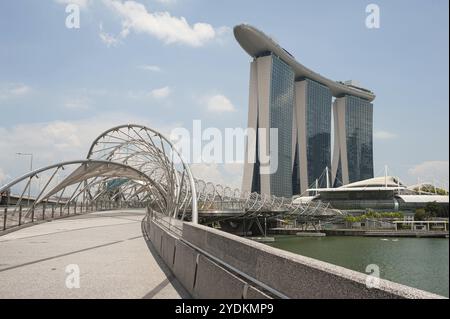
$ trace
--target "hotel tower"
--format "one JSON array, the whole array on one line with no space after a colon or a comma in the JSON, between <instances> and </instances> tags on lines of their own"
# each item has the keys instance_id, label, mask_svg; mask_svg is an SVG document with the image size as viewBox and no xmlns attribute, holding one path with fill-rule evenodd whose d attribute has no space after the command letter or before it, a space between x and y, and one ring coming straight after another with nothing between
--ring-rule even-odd
<instances>
[{"instance_id":1,"label":"hotel tower","mask_svg":"<svg viewBox=\"0 0 450 319\"><path fill-rule=\"evenodd\" d=\"M291 54L262 32L249 25L239 25L234 28L234 34L239 44L253 59L250 66L250 82L248 120L248 127L260 134L249 135L246 145L246 161L244 167L242 191L287 197L305 193L309 188L337 186L373 177L372 119L374 94L352 82L335 82L307 68L295 60ZM332 121L334 125L334 149L331 155ZM266 154L270 161L262 161Z\"/></svg>"}]
</instances>

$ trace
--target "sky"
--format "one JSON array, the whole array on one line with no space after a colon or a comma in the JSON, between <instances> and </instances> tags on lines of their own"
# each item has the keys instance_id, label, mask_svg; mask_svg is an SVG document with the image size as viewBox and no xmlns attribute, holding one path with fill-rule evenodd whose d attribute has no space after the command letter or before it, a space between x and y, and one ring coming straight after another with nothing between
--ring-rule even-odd
<instances>
[{"instance_id":1,"label":"sky","mask_svg":"<svg viewBox=\"0 0 450 319\"><path fill-rule=\"evenodd\" d=\"M60 161L84 158L91 142L102 132L112 126L130 123L143 124L169 134L173 128L182 127L192 130L193 120L201 120L202 128L215 127L221 130L247 126L249 71L250 58L234 39L232 29L237 24L248 23L258 28L273 38L309 68L333 80L354 80L375 92L374 111L374 151L375 175L382 175L387 164L391 175L398 176L407 184L430 180L448 189L449 171L449 21L447 0L333 1L188 0L145 0L131 1L109 0L16 0L0 2L0 185L29 171L29 158L18 156L17 152L33 153L33 166L37 168ZM241 186L242 165L204 164L193 165L195 176L234 186ZM380 27L370 29L366 27L366 6L371 3L378 5L380 12ZM72 11L66 12L67 4L76 4L80 10L79 28L68 28L65 23Z\"/></svg>"}]
</instances>

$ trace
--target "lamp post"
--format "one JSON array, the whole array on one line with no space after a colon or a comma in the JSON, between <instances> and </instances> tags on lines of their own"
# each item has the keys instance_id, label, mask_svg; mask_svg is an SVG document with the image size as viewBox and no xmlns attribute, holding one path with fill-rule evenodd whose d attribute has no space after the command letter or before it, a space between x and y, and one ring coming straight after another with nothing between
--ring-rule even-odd
<instances>
[{"instance_id":1,"label":"lamp post","mask_svg":"<svg viewBox=\"0 0 450 319\"><path fill-rule=\"evenodd\" d=\"M33 154L31 153L24 153L18 152L17 155L22 156L30 156L30 172L32 172L33 168ZM28 188L28 207L30 203L31 191L31 182L32 176L30 176L30 184Z\"/></svg>"}]
</instances>

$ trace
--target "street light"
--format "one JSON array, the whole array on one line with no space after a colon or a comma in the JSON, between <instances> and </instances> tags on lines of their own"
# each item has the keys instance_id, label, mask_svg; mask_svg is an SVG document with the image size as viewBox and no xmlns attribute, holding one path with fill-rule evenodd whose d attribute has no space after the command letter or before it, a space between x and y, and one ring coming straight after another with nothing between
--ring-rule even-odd
<instances>
[{"instance_id":1,"label":"street light","mask_svg":"<svg viewBox=\"0 0 450 319\"><path fill-rule=\"evenodd\" d=\"M30 172L34 171L33 170L33 154L31 153L23 153L19 152L15 154L21 156L30 156ZM32 176L30 176L30 184L28 188L28 206L29 206L31 194L31 184Z\"/></svg>"}]
</instances>

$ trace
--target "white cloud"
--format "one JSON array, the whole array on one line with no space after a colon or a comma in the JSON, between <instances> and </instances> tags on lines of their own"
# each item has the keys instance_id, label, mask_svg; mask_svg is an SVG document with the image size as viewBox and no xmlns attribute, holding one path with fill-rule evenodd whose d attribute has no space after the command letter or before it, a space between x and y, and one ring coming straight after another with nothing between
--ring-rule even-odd
<instances>
[{"instance_id":1,"label":"white cloud","mask_svg":"<svg viewBox=\"0 0 450 319\"><path fill-rule=\"evenodd\" d=\"M29 94L31 92L31 88L28 86L24 84L16 84L11 83L0 86L0 97L1 99L5 99L22 96Z\"/></svg>"},{"instance_id":2,"label":"white cloud","mask_svg":"<svg viewBox=\"0 0 450 319\"><path fill-rule=\"evenodd\" d=\"M18 85L16 86L11 88L11 94L14 95L23 95L29 93L31 89L28 86L24 85Z\"/></svg>"},{"instance_id":3,"label":"white cloud","mask_svg":"<svg viewBox=\"0 0 450 319\"><path fill-rule=\"evenodd\" d=\"M4 184L5 184L6 180L6 175L0 167L0 186Z\"/></svg>"},{"instance_id":4,"label":"white cloud","mask_svg":"<svg viewBox=\"0 0 450 319\"><path fill-rule=\"evenodd\" d=\"M217 42L221 45L224 45L229 41L234 38L232 28L226 26L222 26L222 27L217 28L216 32L217 34L216 38Z\"/></svg>"},{"instance_id":5,"label":"white cloud","mask_svg":"<svg viewBox=\"0 0 450 319\"><path fill-rule=\"evenodd\" d=\"M443 182L448 182L449 178L449 160L445 161L426 161L417 165L416 165L408 170L408 173L412 176L416 178L420 178L422 182L426 181L427 182L433 182L433 180L437 180Z\"/></svg>"},{"instance_id":6,"label":"white cloud","mask_svg":"<svg viewBox=\"0 0 450 319\"><path fill-rule=\"evenodd\" d=\"M75 110L86 110L90 108L91 101L89 99L85 98L73 98L75 99L70 99L65 101L64 106L65 108Z\"/></svg>"},{"instance_id":7,"label":"white cloud","mask_svg":"<svg viewBox=\"0 0 450 319\"><path fill-rule=\"evenodd\" d=\"M20 124L9 127L0 126L0 161L1 173L8 181L21 175L27 171L29 163L26 159L19 159L16 153L21 152L33 153L34 157L34 169L63 161L82 159L86 157L89 148L94 139L98 137L101 133L110 128L119 125L130 123L134 123L148 126L166 135L175 127L179 127L181 123L151 123L141 118L124 113L115 113L113 114L101 115L82 120L72 121L56 121L44 123Z\"/></svg>"},{"instance_id":8,"label":"white cloud","mask_svg":"<svg viewBox=\"0 0 450 319\"><path fill-rule=\"evenodd\" d=\"M215 184L219 184L232 188L232 189L241 188L242 168L242 164L219 164L213 163L209 164L205 163L200 163L196 164L190 164L191 171L196 179L200 179L206 182L211 182Z\"/></svg>"},{"instance_id":9,"label":"white cloud","mask_svg":"<svg viewBox=\"0 0 450 319\"><path fill-rule=\"evenodd\" d=\"M117 46L120 42L120 39L114 36L103 31L103 26L101 23L99 27L100 29L99 36L102 42L106 44L107 47Z\"/></svg>"},{"instance_id":10,"label":"white cloud","mask_svg":"<svg viewBox=\"0 0 450 319\"><path fill-rule=\"evenodd\" d=\"M205 98L206 105L207 111L212 112L219 113L230 112L234 112L237 110L236 109L229 99L225 96L220 94L215 94L217 95L210 96Z\"/></svg>"},{"instance_id":11,"label":"white cloud","mask_svg":"<svg viewBox=\"0 0 450 319\"><path fill-rule=\"evenodd\" d=\"M397 135L393 133L386 131L377 131L375 132L374 133L374 138L376 139L385 140L389 139L393 139L397 138Z\"/></svg>"},{"instance_id":12,"label":"white cloud","mask_svg":"<svg viewBox=\"0 0 450 319\"><path fill-rule=\"evenodd\" d=\"M102 42L106 44L107 47L110 47L117 46L120 42L117 38L112 35L102 31L100 31L99 34L99 36Z\"/></svg>"},{"instance_id":13,"label":"white cloud","mask_svg":"<svg viewBox=\"0 0 450 319\"><path fill-rule=\"evenodd\" d=\"M63 161L82 159L86 157L87 152L93 140L106 130L115 126L128 123L134 123L148 126L167 136L175 127L180 127L181 123L151 123L131 115L122 113L106 115L101 115L82 120L72 121L56 121L44 123L21 124L10 127L0 127L0 150L6 150L0 153L0 183L9 181L27 172L29 162L25 159L18 159L16 152L34 153L34 169ZM242 175L242 164L210 164L204 163L191 165L195 177L218 184L222 184L234 188L240 188Z\"/></svg>"},{"instance_id":14,"label":"white cloud","mask_svg":"<svg viewBox=\"0 0 450 319\"><path fill-rule=\"evenodd\" d=\"M157 0L155 1L165 5L173 4L177 2L177 0Z\"/></svg>"},{"instance_id":15,"label":"white cloud","mask_svg":"<svg viewBox=\"0 0 450 319\"><path fill-rule=\"evenodd\" d=\"M161 72L161 68L159 66L153 65L142 65L138 67L139 69L147 71L156 72Z\"/></svg>"},{"instance_id":16,"label":"white cloud","mask_svg":"<svg viewBox=\"0 0 450 319\"><path fill-rule=\"evenodd\" d=\"M160 89L155 89L150 92L150 96L153 98L158 99L163 99L168 97L171 93L171 89L167 86L166 87L158 88Z\"/></svg>"},{"instance_id":17,"label":"white cloud","mask_svg":"<svg viewBox=\"0 0 450 319\"><path fill-rule=\"evenodd\" d=\"M73 4L78 5L79 7L84 9L88 7L89 6L91 1L89 0L53 0L57 3L66 5Z\"/></svg>"},{"instance_id":18,"label":"white cloud","mask_svg":"<svg viewBox=\"0 0 450 319\"><path fill-rule=\"evenodd\" d=\"M104 0L102 1L122 18L122 30L120 35L123 39L132 31L139 33L144 33L153 36L167 44L180 43L196 47L204 45L205 43L214 39L223 31L223 27L216 30L210 24L204 23L197 23L190 25L184 17L174 17L168 12L149 12L144 5L135 1Z\"/></svg>"}]
</instances>

